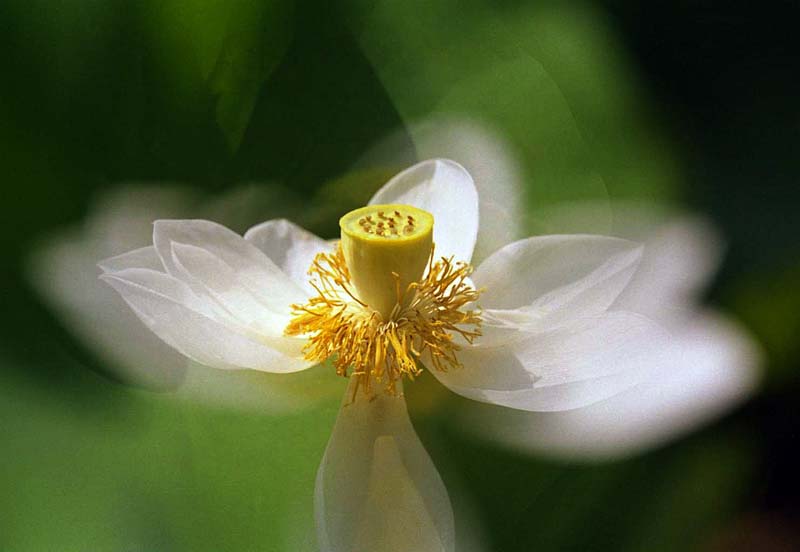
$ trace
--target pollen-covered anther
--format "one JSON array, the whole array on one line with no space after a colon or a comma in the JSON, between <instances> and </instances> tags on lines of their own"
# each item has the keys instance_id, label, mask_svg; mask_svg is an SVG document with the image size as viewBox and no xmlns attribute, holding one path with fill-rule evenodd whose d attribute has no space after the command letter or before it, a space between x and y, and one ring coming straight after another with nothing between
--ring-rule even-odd
<instances>
[{"instance_id":1,"label":"pollen-covered anther","mask_svg":"<svg viewBox=\"0 0 800 552\"><path fill-rule=\"evenodd\" d=\"M285 330L286 335L305 335L309 337L304 352L307 360L320 362L331 357L338 375L360 378L358 387L369 394L373 382L382 382L389 392L394 392L397 381L404 376L412 379L420 373L419 360L424 356L432 369L444 371L461 366L456 355L460 347L453 339L458 334L470 344L480 335L480 312L473 306L482 291L473 288L467 279L473 270L470 265L444 258L434 261L433 246L429 249L428 260L424 276L401 289L397 277L395 283L396 304L388 318L361 301L356 295L341 243L333 254L321 253L315 259L309 272L313 277L311 282L318 294L302 305L293 305L293 318Z\"/></svg>"}]
</instances>

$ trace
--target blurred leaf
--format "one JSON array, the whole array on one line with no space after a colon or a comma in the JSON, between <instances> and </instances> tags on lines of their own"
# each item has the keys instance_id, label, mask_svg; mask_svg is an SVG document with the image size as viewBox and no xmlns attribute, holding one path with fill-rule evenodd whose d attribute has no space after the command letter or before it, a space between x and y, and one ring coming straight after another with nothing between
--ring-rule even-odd
<instances>
[{"instance_id":1,"label":"blurred leaf","mask_svg":"<svg viewBox=\"0 0 800 552\"><path fill-rule=\"evenodd\" d=\"M534 215L545 206L564 201L606 197L606 189L603 180L590 162L590 157L577 130L574 119L560 91L539 62L524 56L512 61L495 63L478 73L474 73L452 86L436 108L436 112L462 114L479 119L488 119L490 127L501 127L504 136L509 136L527 172L529 185L526 190Z\"/></svg>"},{"instance_id":2,"label":"blurred leaf","mask_svg":"<svg viewBox=\"0 0 800 552\"><path fill-rule=\"evenodd\" d=\"M549 2L502 5L479 1L463 3L445 0L437 2L356 2L349 12L350 20L364 50L407 124L429 118L474 120L509 141L513 154L522 162L533 218L547 216L544 208L563 201L606 198L610 189L615 197L636 195L650 199L670 195L678 180L675 164L642 100L635 76L604 18L582 4Z\"/></svg>"},{"instance_id":3,"label":"blurred leaf","mask_svg":"<svg viewBox=\"0 0 800 552\"><path fill-rule=\"evenodd\" d=\"M404 3L378 2L373 9L365 9L363 24L359 26L362 46L406 122L425 119L430 117L474 120L505 137L525 169L530 202L534 210L561 199L606 197L605 186L591 164L573 117L560 91L538 61L518 49L498 26L497 18L482 10L456 10L444 3Z\"/></svg>"},{"instance_id":4,"label":"blurred leaf","mask_svg":"<svg viewBox=\"0 0 800 552\"><path fill-rule=\"evenodd\" d=\"M239 170L239 179L250 180L274 179L306 197L325 183L346 173L364 153L388 133L401 129L402 122L392 102L333 5L322 3L314 8L297 13L296 28L303 31L297 33L281 63L261 88L251 120L233 162Z\"/></svg>"},{"instance_id":5,"label":"blurred leaf","mask_svg":"<svg viewBox=\"0 0 800 552\"><path fill-rule=\"evenodd\" d=\"M505 13L502 21L510 27L507 31L527 53L539 61L563 93L593 160L602 175L612 199L639 198L649 200L669 199L679 195L685 184L675 146L666 134L667 122L672 114L663 112L664 104L652 105L637 66L608 14L602 9L589 2L560 2L556 0L542 2Z\"/></svg>"},{"instance_id":6,"label":"blurred leaf","mask_svg":"<svg viewBox=\"0 0 800 552\"><path fill-rule=\"evenodd\" d=\"M231 11L220 53L210 77L212 91L218 95L217 112L217 121L225 133L232 151L238 148L254 107L262 84L279 63L289 44L292 33L292 4L287 0L274 0L270 2L255 0L241 0L227 3Z\"/></svg>"},{"instance_id":7,"label":"blurred leaf","mask_svg":"<svg viewBox=\"0 0 800 552\"><path fill-rule=\"evenodd\" d=\"M194 70L208 83L210 91L216 98L216 119L226 138L231 151L237 149L247 126L262 84L277 66L289 45L294 31L292 0L168 0L153 3L150 12L154 17L154 39L164 45L169 64L177 74Z\"/></svg>"}]
</instances>

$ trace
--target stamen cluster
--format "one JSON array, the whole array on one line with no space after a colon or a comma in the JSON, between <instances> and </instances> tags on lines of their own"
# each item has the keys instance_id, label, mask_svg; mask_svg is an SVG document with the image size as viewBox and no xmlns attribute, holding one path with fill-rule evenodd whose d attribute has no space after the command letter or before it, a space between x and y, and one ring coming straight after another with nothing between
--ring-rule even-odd
<instances>
[{"instance_id":1,"label":"stamen cluster","mask_svg":"<svg viewBox=\"0 0 800 552\"><path fill-rule=\"evenodd\" d=\"M319 253L309 269L312 285L317 292L305 305L292 305L294 317L285 330L286 335L309 335L304 351L306 360L321 361L331 357L338 375L359 377L359 386L369 393L371 381L383 382L388 392L395 392L395 384L403 375L413 380L421 371L418 362L424 353L432 368L441 371L462 367L455 354L461 347L453 341L456 333L470 343L479 336L481 320L478 309L468 307L477 300L481 292L470 285L467 279L473 270L469 264L442 257L435 263L432 249L425 273L420 281L409 284L406 290L401 290L398 277L396 288L397 303L387 320L358 298L354 290L340 244L333 254Z\"/></svg>"}]
</instances>

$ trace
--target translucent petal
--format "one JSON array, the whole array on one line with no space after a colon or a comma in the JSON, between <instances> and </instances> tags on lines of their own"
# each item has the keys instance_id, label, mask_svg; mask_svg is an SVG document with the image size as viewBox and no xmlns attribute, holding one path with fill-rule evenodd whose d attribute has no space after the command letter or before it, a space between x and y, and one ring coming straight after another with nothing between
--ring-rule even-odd
<instances>
[{"instance_id":1,"label":"translucent petal","mask_svg":"<svg viewBox=\"0 0 800 552\"><path fill-rule=\"evenodd\" d=\"M681 217L650 230L644 238L646 240L643 258L631 282L617 299L613 308L638 312L665 321L700 301L700 293L716 270L720 259L721 240L717 232L704 220L690 217Z\"/></svg>"},{"instance_id":2,"label":"translucent petal","mask_svg":"<svg viewBox=\"0 0 800 552\"><path fill-rule=\"evenodd\" d=\"M592 318L579 320L551 331L528 335L512 343L491 347L464 348L457 356L465 367L447 372L432 370L434 376L456 393L475 400L529 411L552 411L576 408L600 401L635 385L659 366L651 357L654 344L664 337L664 331L659 325L639 315L621 312L611 312Z\"/></svg>"},{"instance_id":3,"label":"translucent petal","mask_svg":"<svg viewBox=\"0 0 800 552\"><path fill-rule=\"evenodd\" d=\"M746 398L753 390L758 378L759 350L747 335L735 325L716 315L705 314L686 321L677 334L659 343L651 361L667 367L635 386L607 400L584 408L562 412L531 413L473 403L466 405L457 425L469 428L482 436L519 449L560 457L599 459L622 457L656 446L711 421Z\"/></svg>"},{"instance_id":4,"label":"translucent petal","mask_svg":"<svg viewBox=\"0 0 800 552\"><path fill-rule=\"evenodd\" d=\"M183 282L166 274L146 269L128 269L118 272L105 274L100 277L114 287L142 321L161 339L191 359L212 367L228 369L247 368L272 372L291 372L306 368L310 365L301 359L301 341L282 337L256 339L238 332L236 328L220 320L211 304L203 298L198 296Z\"/></svg>"},{"instance_id":5,"label":"translucent petal","mask_svg":"<svg viewBox=\"0 0 800 552\"><path fill-rule=\"evenodd\" d=\"M299 226L285 219L277 219L264 222L251 228L245 233L244 238L254 245L266 255L286 274L298 285L304 288L307 292L312 293L313 289L309 284L308 270L317 253L330 252L334 249L328 242L307 231Z\"/></svg>"},{"instance_id":6,"label":"translucent petal","mask_svg":"<svg viewBox=\"0 0 800 552\"><path fill-rule=\"evenodd\" d=\"M129 251L100 261L97 266L104 272L113 272L123 270L129 268L145 268L160 271L164 270L163 265L156 251L154 246L150 245Z\"/></svg>"},{"instance_id":7,"label":"translucent petal","mask_svg":"<svg viewBox=\"0 0 800 552\"><path fill-rule=\"evenodd\" d=\"M178 243L172 243L174 265L183 281L192 284L215 299L224 310L228 314L240 324L257 333L274 336L281 336L291 317L290 297L281 297L277 294L271 304L267 305L251 292L238 273L204 248Z\"/></svg>"},{"instance_id":8,"label":"translucent petal","mask_svg":"<svg viewBox=\"0 0 800 552\"><path fill-rule=\"evenodd\" d=\"M699 302L701 293L718 267L723 247L722 238L709 222L697 216L682 214L652 204L631 202L617 202L613 204L613 224L597 220L597 213L602 213L607 206L592 202L583 202L560 207L558 215L551 216L557 227L569 232L607 233L644 244L643 257L632 280L614 303L614 309L638 312L659 320L669 321L669 317L682 316L685 309L691 309Z\"/></svg>"},{"instance_id":9,"label":"translucent petal","mask_svg":"<svg viewBox=\"0 0 800 552\"><path fill-rule=\"evenodd\" d=\"M352 404L348 404L352 391L351 386L339 414L317 476L315 504L319 545L323 552L454 552L454 526L452 510L447 492L439 475L411 425L404 398L379 392L371 399L360 393Z\"/></svg>"},{"instance_id":10,"label":"translucent petal","mask_svg":"<svg viewBox=\"0 0 800 552\"><path fill-rule=\"evenodd\" d=\"M234 232L216 223L203 220L159 220L154 223L154 244L167 272L179 278L184 278L187 274L177 267L174 259L172 244L179 243L204 249L229 267L237 275L237 279L260 301L274 310L286 309L290 304L301 302L305 299L306 294L263 253L252 244ZM186 282L196 291L203 292L203 286L191 280ZM209 274L194 274L200 279Z\"/></svg>"},{"instance_id":11,"label":"translucent petal","mask_svg":"<svg viewBox=\"0 0 800 552\"><path fill-rule=\"evenodd\" d=\"M590 235L556 235L529 238L506 245L486 259L477 269L472 278L476 286L485 290L480 300L481 307L489 309L524 309L530 322L549 329L570 321L600 314L607 310L631 280L642 254L641 245L626 240Z\"/></svg>"},{"instance_id":12,"label":"translucent petal","mask_svg":"<svg viewBox=\"0 0 800 552\"><path fill-rule=\"evenodd\" d=\"M462 166L450 160L435 159L421 162L398 174L383 186L370 200L370 204L383 204L394 203L411 205L432 213L434 217L434 240L437 258L453 256L456 260L470 262L477 238L479 215L478 195L471 176Z\"/></svg>"}]
</instances>

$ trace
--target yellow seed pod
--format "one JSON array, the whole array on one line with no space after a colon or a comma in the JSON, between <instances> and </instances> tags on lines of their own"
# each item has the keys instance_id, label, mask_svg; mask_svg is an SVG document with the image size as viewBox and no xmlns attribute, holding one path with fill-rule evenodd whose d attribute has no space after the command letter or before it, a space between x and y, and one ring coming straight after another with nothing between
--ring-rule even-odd
<instances>
[{"instance_id":1,"label":"yellow seed pod","mask_svg":"<svg viewBox=\"0 0 800 552\"><path fill-rule=\"evenodd\" d=\"M400 294L400 300L408 285L421 279L430 256L432 245L433 217L430 213L408 205L388 204L368 206L349 212L340 219L342 249L358 298L381 314L384 320L388 320Z\"/></svg>"}]
</instances>

